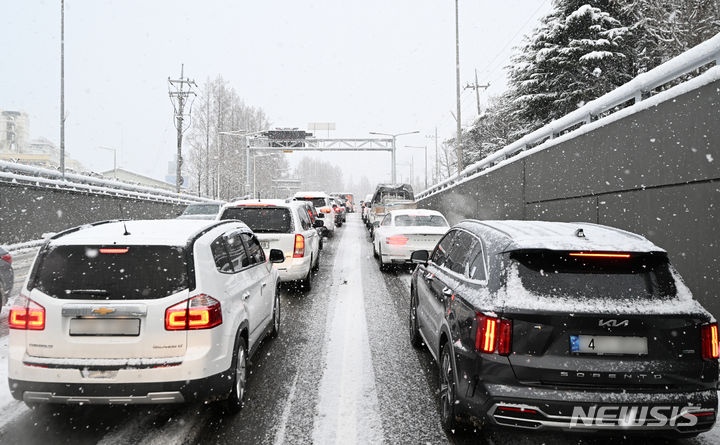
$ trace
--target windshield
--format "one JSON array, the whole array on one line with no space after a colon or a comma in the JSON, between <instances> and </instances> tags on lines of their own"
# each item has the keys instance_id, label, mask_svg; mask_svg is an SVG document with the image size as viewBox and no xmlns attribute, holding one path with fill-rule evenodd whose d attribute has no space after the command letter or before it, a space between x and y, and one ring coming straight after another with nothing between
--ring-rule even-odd
<instances>
[{"instance_id":1,"label":"windshield","mask_svg":"<svg viewBox=\"0 0 720 445\"><path fill-rule=\"evenodd\" d=\"M163 298L188 288L188 271L184 248L171 246L74 246L53 246L40 258L35 276L31 281L40 291L55 298L68 299L116 300L151 299Z\"/></svg>"},{"instance_id":2,"label":"windshield","mask_svg":"<svg viewBox=\"0 0 720 445\"><path fill-rule=\"evenodd\" d=\"M326 202L326 198L321 198L323 197L318 198L306 197L297 197L293 199L296 201L308 201L312 202L313 206L317 208L321 207L325 207L327 206Z\"/></svg>"},{"instance_id":3,"label":"windshield","mask_svg":"<svg viewBox=\"0 0 720 445\"><path fill-rule=\"evenodd\" d=\"M188 205L182 214L185 215L211 215L216 214L219 210L219 204L191 204L193 205Z\"/></svg>"},{"instance_id":4,"label":"windshield","mask_svg":"<svg viewBox=\"0 0 720 445\"><path fill-rule=\"evenodd\" d=\"M587 299L599 298L622 299L664 297L671 297L676 295L675 285L666 256L658 254L633 254L628 258L576 257L567 252L543 251L520 251L510 253L510 258L518 264L518 272L524 288L538 295Z\"/></svg>"},{"instance_id":5,"label":"windshield","mask_svg":"<svg viewBox=\"0 0 720 445\"><path fill-rule=\"evenodd\" d=\"M272 207L238 207L236 208L229 208L224 211L221 219L235 219L243 221L254 233L292 233L292 222L290 210L286 208Z\"/></svg>"},{"instance_id":6,"label":"windshield","mask_svg":"<svg viewBox=\"0 0 720 445\"><path fill-rule=\"evenodd\" d=\"M395 217L395 226L421 226L444 227L448 227L448 224L442 216L436 215L399 215Z\"/></svg>"}]
</instances>

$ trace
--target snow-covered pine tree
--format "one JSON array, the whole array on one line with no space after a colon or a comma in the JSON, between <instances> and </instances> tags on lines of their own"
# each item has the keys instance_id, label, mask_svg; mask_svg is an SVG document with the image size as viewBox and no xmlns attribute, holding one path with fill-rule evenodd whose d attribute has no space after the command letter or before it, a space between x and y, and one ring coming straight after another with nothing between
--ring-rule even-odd
<instances>
[{"instance_id":1,"label":"snow-covered pine tree","mask_svg":"<svg viewBox=\"0 0 720 445\"><path fill-rule=\"evenodd\" d=\"M554 0L554 10L543 19L540 26L526 40L512 60L509 75L517 114L530 131L572 111L583 104L604 94L631 79L634 73L633 52L631 46L632 36L617 2L612 0Z\"/></svg>"}]
</instances>

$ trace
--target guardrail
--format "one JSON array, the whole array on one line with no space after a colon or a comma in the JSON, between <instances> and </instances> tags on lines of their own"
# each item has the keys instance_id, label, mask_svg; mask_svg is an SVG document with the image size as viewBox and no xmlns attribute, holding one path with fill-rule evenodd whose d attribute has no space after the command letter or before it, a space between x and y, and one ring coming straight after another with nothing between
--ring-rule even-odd
<instances>
[{"instance_id":1,"label":"guardrail","mask_svg":"<svg viewBox=\"0 0 720 445\"><path fill-rule=\"evenodd\" d=\"M417 194L415 199L423 199L462 182L466 179L515 156L550 139L554 139L564 132L578 125L582 126L569 132L568 136L583 130L583 125L604 121L625 108L615 109L620 106L633 100L634 106L655 96L649 95L653 90L697 69L713 63L715 67L703 75L708 82L720 77L720 33L663 64L645 73L639 75L627 83L537 130L530 133L446 179Z\"/></svg>"},{"instance_id":2,"label":"guardrail","mask_svg":"<svg viewBox=\"0 0 720 445\"><path fill-rule=\"evenodd\" d=\"M4 161L0 161L0 182L23 184L30 186L52 188L132 198L184 204L195 202L220 202L211 199L145 186L126 183L121 181L99 178L73 173L66 173L64 180L59 171L33 166Z\"/></svg>"}]
</instances>

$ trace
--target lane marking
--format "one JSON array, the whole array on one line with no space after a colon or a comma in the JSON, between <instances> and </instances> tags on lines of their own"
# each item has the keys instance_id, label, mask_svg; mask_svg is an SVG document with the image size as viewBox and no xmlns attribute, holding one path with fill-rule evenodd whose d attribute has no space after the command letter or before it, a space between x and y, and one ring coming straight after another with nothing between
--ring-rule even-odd
<instances>
[{"instance_id":1,"label":"lane marking","mask_svg":"<svg viewBox=\"0 0 720 445\"><path fill-rule=\"evenodd\" d=\"M367 320L365 314L360 257L362 237L357 232L362 229L358 220L351 220L339 245L345 252L336 255L333 272L334 284L331 302L334 306L329 309L325 338L327 339L323 374L320 381L317 410L314 420L313 443L319 444L334 443L352 444L380 443L384 442L383 430L375 384L375 378L368 336Z\"/></svg>"},{"instance_id":2,"label":"lane marking","mask_svg":"<svg viewBox=\"0 0 720 445\"><path fill-rule=\"evenodd\" d=\"M281 445L285 443L285 435L287 424L290 418L291 408L295 395L299 373L296 372L282 413L281 419L280 426L277 431L274 442L275 445Z\"/></svg>"}]
</instances>

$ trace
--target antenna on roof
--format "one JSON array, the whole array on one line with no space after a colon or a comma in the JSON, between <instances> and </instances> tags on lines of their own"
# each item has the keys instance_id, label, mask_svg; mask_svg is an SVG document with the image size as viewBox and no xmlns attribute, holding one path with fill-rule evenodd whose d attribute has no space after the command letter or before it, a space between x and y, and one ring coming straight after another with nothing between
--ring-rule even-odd
<instances>
[{"instance_id":1,"label":"antenna on roof","mask_svg":"<svg viewBox=\"0 0 720 445\"><path fill-rule=\"evenodd\" d=\"M123 224L125 232L123 234L124 236L131 235L131 234L127 229L126 224L123 220Z\"/></svg>"},{"instance_id":2,"label":"antenna on roof","mask_svg":"<svg viewBox=\"0 0 720 445\"><path fill-rule=\"evenodd\" d=\"M580 228L575 231L575 236L579 237L580 238L586 238L586 237L582 228Z\"/></svg>"}]
</instances>

